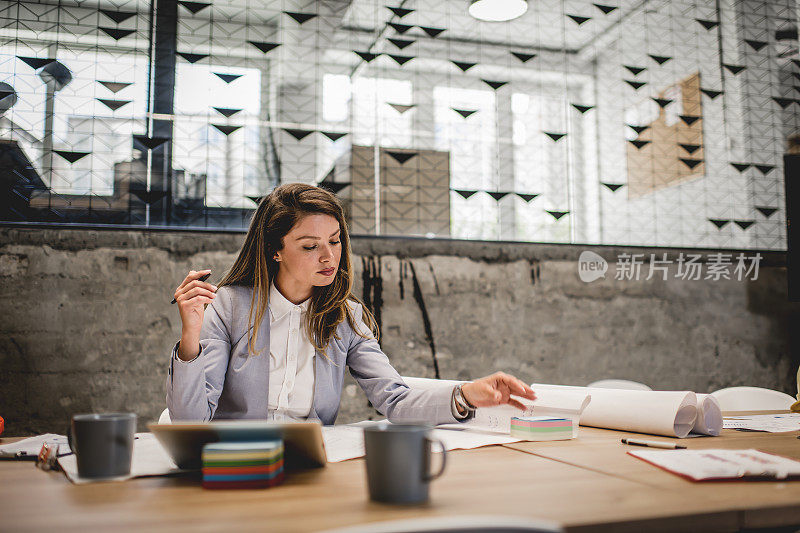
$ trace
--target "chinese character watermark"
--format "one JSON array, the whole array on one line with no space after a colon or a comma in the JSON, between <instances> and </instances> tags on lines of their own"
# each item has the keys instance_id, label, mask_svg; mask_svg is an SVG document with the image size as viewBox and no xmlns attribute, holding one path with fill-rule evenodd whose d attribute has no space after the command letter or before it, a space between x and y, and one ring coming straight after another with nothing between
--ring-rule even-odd
<instances>
[{"instance_id":1,"label":"chinese character watermark","mask_svg":"<svg viewBox=\"0 0 800 533\"><path fill-rule=\"evenodd\" d=\"M614 279L620 281L633 281L657 279L702 280L721 281L719 280L754 281L758 279L760 263L762 258L760 253L749 255L718 252L706 255L705 260L701 254L681 253L675 258L669 258L667 252L659 254L638 254L622 253L617 256L615 267ZM578 271L580 279L584 282L589 283L606 276L609 266L607 261L597 253L586 250L581 253L578 262ZM672 264L676 267L671 269Z\"/></svg>"}]
</instances>

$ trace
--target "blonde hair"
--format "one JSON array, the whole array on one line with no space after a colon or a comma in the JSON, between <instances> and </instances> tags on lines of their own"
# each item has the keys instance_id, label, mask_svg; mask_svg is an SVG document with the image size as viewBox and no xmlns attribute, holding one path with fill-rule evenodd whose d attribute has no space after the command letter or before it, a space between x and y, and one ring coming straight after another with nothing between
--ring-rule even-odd
<instances>
[{"instance_id":1,"label":"blonde hair","mask_svg":"<svg viewBox=\"0 0 800 533\"><path fill-rule=\"evenodd\" d=\"M313 287L305 328L309 338L316 349L323 353L333 337L339 339L335 332L337 326L346 319L356 333L366 339L371 332L377 340L379 336L379 329L374 316L352 292L352 267L349 234L341 203L332 193L319 187L298 183L280 185L261 200L251 220L245 240L233 265L218 286L234 285L252 287L253 291L247 324L252 331L248 346L248 354L257 355L254 348L262 320L268 307L269 289L279 270L279 264L274 258L275 253L283 248L283 238L303 217L313 214L324 214L332 216L339 222L342 251L340 262L333 281L330 285ZM360 332L347 300L362 303L363 309L363 319L369 331L365 333Z\"/></svg>"}]
</instances>

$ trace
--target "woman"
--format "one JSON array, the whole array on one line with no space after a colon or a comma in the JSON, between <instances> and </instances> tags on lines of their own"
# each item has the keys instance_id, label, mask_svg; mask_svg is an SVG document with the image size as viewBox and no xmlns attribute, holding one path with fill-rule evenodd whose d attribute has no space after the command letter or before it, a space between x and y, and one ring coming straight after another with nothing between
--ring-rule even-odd
<instances>
[{"instance_id":1,"label":"woman","mask_svg":"<svg viewBox=\"0 0 800 533\"><path fill-rule=\"evenodd\" d=\"M520 380L500 372L456 387L444 386L431 390L410 390L379 348L377 325L372 315L352 293L352 273L349 238L341 204L334 195L320 188L302 184L286 184L277 188L260 202L236 261L218 287L199 279L211 271L191 271L174 293L182 320L182 336L173 349L167 381L167 402L171 420L201 420L243 418L278 420L318 419L325 424L335 423L346 365L377 410L393 421L447 423L470 418L475 408L508 403L523 410L523 405L509 395L535 399L533 391Z\"/></svg>"}]
</instances>

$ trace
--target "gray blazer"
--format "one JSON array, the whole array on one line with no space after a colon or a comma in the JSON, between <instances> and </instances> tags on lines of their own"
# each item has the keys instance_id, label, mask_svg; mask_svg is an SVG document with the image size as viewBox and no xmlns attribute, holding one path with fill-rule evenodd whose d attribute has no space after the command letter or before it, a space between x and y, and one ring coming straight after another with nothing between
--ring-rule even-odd
<instances>
[{"instance_id":1,"label":"gray blazer","mask_svg":"<svg viewBox=\"0 0 800 533\"><path fill-rule=\"evenodd\" d=\"M200 355L187 363L177 357L177 343L172 351L166 385L166 398L171 420L266 419L268 415L270 356L269 314L265 312L255 347L259 355L248 357L248 315L253 288L238 286L226 286L219 289L213 303L206 309L200 336ZM451 412L452 387L447 385L433 390L411 390L404 382L374 338L365 339L355 333L346 319L336 330L339 339L332 338L324 355L316 351L313 403L309 419L318 419L325 425L333 424L337 416L346 365L365 393L373 406L392 421L419 422L434 424L459 422ZM360 331L366 334L368 330L362 319L363 311L361 304L349 302Z\"/></svg>"}]
</instances>

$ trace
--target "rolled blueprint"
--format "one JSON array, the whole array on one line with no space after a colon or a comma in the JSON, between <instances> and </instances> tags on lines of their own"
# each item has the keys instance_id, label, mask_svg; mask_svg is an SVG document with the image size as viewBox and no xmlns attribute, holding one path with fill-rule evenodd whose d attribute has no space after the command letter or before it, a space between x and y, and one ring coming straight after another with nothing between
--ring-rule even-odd
<instances>
[{"instance_id":1,"label":"rolled blueprint","mask_svg":"<svg viewBox=\"0 0 800 533\"><path fill-rule=\"evenodd\" d=\"M570 391L583 391L591 396L591 401L584 411L580 419L581 425L682 438L686 437L694 427L698 409L697 396L692 391L649 391L580 387L540 384L530 385L538 395L543 391L553 390Z\"/></svg>"}]
</instances>

